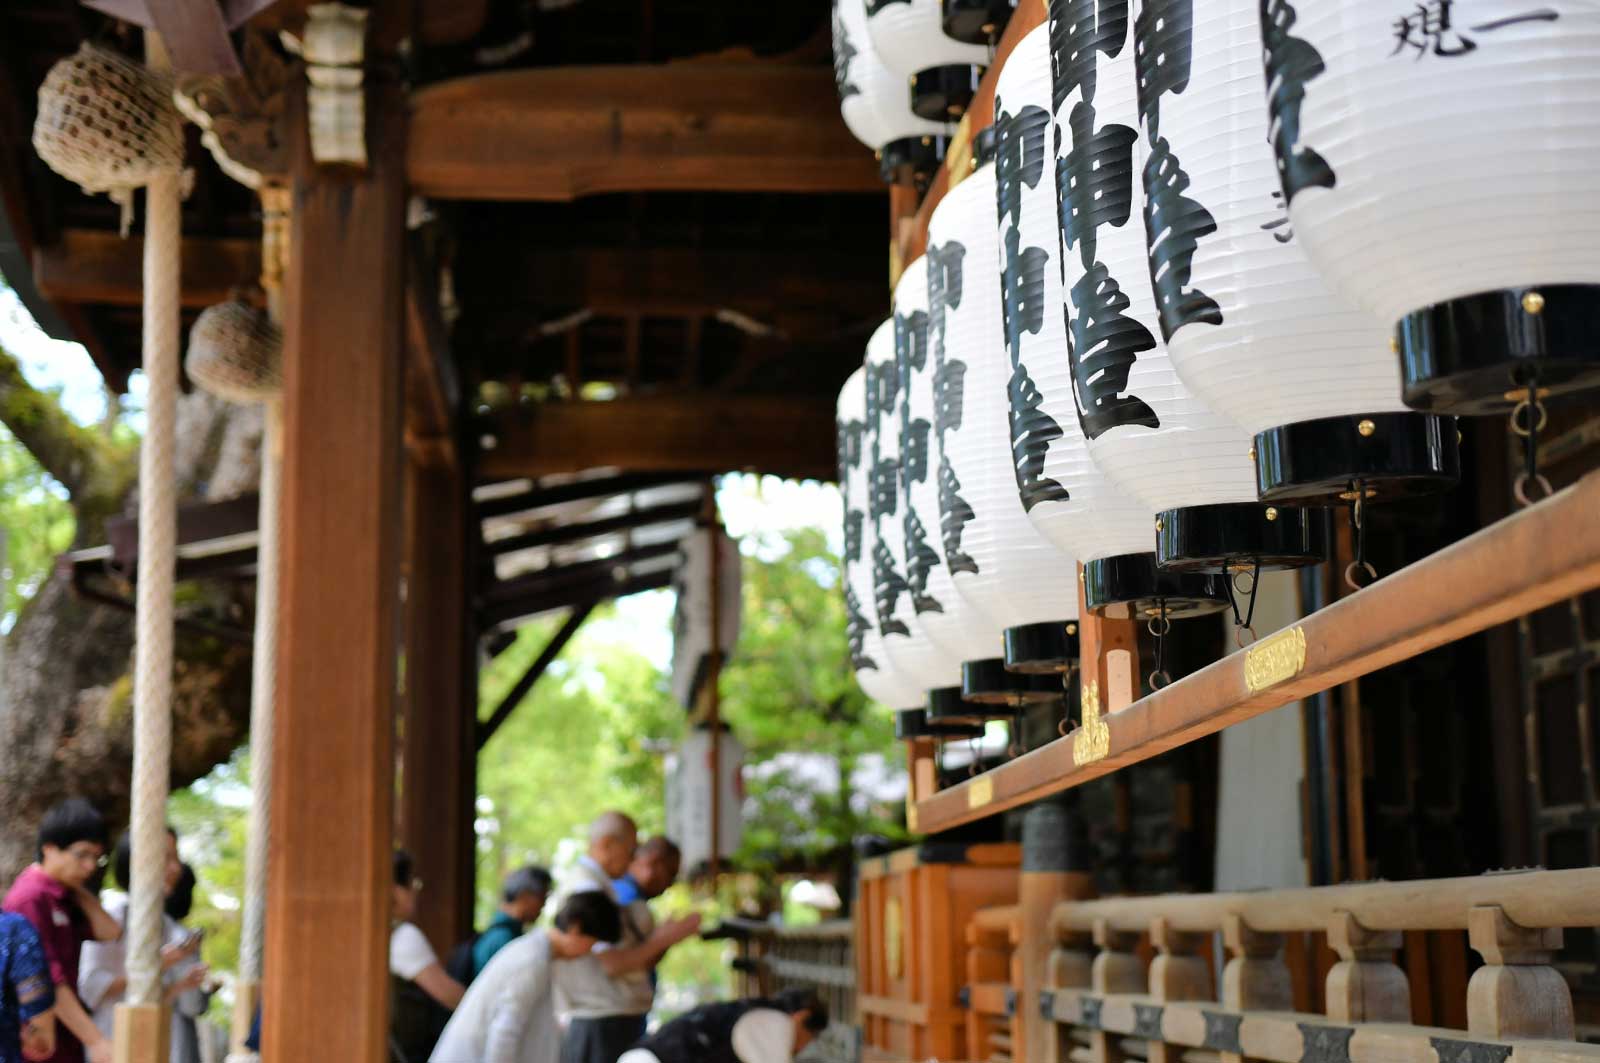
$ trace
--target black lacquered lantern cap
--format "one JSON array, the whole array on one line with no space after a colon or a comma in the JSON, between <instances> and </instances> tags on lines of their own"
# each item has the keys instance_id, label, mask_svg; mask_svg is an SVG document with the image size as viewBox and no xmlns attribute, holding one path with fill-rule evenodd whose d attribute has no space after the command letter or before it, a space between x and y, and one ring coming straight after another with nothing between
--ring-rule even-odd
<instances>
[{"instance_id":1,"label":"black lacquered lantern cap","mask_svg":"<svg viewBox=\"0 0 1600 1063\"><path fill-rule=\"evenodd\" d=\"M984 67L966 64L956 64L927 68L919 71L910 78L910 107L917 116L931 121L942 122L960 121L975 97L984 72Z\"/></svg>"},{"instance_id":2,"label":"black lacquered lantern cap","mask_svg":"<svg viewBox=\"0 0 1600 1063\"><path fill-rule=\"evenodd\" d=\"M1070 671L1078 662L1080 653L1078 625L1076 621L1055 621L1010 627L1004 631L1004 660L1006 669L1015 673L1034 676L1057 675Z\"/></svg>"},{"instance_id":3,"label":"black lacquered lantern cap","mask_svg":"<svg viewBox=\"0 0 1600 1063\"><path fill-rule=\"evenodd\" d=\"M971 44L988 44L998 40L1003 33L1016 6L1017 0L942 0L943 21L942 26L945 35L958 41Z\"/></svg>"},{"instance_id":4,"label":"black lacquered lantern cap","mask_svg":"<svg viewBox=\"0 0 1600 1063\"><path fill-rule=\"evenodd\" d=\"M920 136L902 138L885 144L877 153L881 178L885 183L912 186L924 191L943 163L951 138L944 135L929 134Z\"/></svg>"},{"instance_id":5,"label":"black lacquered lantern cap","mask_svg":"<svg viewBox=\"0 0 1600 1063\"><path fill-rule=\"evenodd\" d=\"M1328 557L1329 525L1328 510L1253 503L1232 503L1178 508L1163 512L1156 517L1157 546L1156 565L1163 571L1183 573L1225 573L1238 571L1294 569L1322 563Z\"/></svg>"},{"instance_id":6,"label":"black lacquered lantern cap","mask_svg":"<svg viewBox=\"0 0 1600 1063\"><path fill-rule=\"evenodd\" d=\"M1345 505L1357 500L1378 501L1437 493L1455 486L1460 476L1459 432L1453 418L1429 414L1392 412L1316 419L1279 426L1256 435L1252 450L1260 499L1264 502L1315 505Z\"/></svg>"},{"instance_id":7,"label":"black lacquered lantern cap","mask_svg":"<svg viewBox=\"0 0 1600 1063\"><path fill-rule=\"evenodd\" d=\"M1408 406L1426 412L1461 415L1505 414L1526 398L1530 384L1538 389L1541 398L1600 387L1600 286L1571 284L1512 288L1475 294L1425 307L1402 318L1396 328L1396 345L1401 367L1403 399Z\"/></svg>"},{"instance_id":8,"label":"black lacquered lantern cap","mask_svg":"<svg viewBox=\"0 0 1600 1063\"><path fill-rule=\"evenodd\" d=\"M929 690L927 698L927 717L929 725L954 724L980 725L989 719L1006 719L1014 715L1016 709L1012 707L999 707L994 704L965 698L962 685Z\"/></svg>"},{"instance_id":9,"label":"black lacquered lantern cap","mask_svg":"<svg viewBox=\"0 0 1600 1063\"><path fill-rule=\"evenodd\" d=\"M895 736L897 740L909 740L919 738L931 738L942 741L978 739L983 736L986 727L980 722L930 721L924 709L898 710L895 715Z\"/></svg>"},{"instance_id":10,"label":"black lacquered lantern cap","mask_svg":"<svg viewBox=\"0 0 1600 1063\"><path fill-rule=\"evenodd\" d=\"M1042 703L1059 698L1063 695L1062 683L1056 673L1032 675L1009 671L1003 658L990 658L964 662L962 666L962 695L967 702L1015 708L1025 705Z\"/></svg>"},{"instance_id":11,"label":"black lacquered lantern cap","mask_svg":"<svg viewBox=\"0 0 1600 1063\"><path fill-rule=\"evenodd\" d=\"M1214 613L1229 607L1229 598L1223 577L1211 574L1164 571L1157 567L1155 554L1151 552L1116 556L1085 562L1083 572L1085 603L1089 610L1111 619L1147 619L1164 615L1171 620Z\"/></svg>"}]
</instances>

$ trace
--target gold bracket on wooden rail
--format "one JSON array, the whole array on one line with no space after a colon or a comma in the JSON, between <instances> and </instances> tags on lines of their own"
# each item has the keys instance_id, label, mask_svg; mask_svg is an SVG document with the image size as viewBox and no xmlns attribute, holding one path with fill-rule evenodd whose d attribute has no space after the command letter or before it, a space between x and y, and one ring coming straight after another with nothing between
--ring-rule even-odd
<instances>
[{"instance_id":1,"label":"gold bracket on wooden rail","mask_svg":"<svg viewBox=\"0 0 1600 1063\"><path fill-rule=\"evenodd\" d=\"M1099 684L1097 680L1082 684L1081 705L1081 725L1074 735L1073 758L1075 765L1082 766L1104 759L1109 753L1110 727L1101 719L1099 699Z\"/></svg>"},{"instance_id":2,"label":"gold bracket on wooden rail","mask_svg":"<svg viewBox=\"0 0 1600 1063\"><path fill-rule=\"evenodd\" d=\"M1275 634L1249 647L1245 655L1244 676L1247 688L1253 693L1272 687L1299 674L1304 667L1306 659L1306 643L1303 628L1297 625Z\"/></svg>"}]
</instances>

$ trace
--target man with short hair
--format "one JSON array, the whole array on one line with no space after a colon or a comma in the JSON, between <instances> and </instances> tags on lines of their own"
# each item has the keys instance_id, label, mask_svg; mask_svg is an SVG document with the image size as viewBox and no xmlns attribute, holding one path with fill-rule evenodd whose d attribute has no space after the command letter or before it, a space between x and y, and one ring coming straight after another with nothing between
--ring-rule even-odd
<instances>
[{"instance_id":1,"label":"man with short hair","mask_svg":"<svg viewBox=\"0 0 1600 1063\"><path fill-rule=\"evenodd\" d=\"M639 845L627 871L613 882L614 893L622 907L625 924L630 924L642 940L655 930L654 915L648 902L661 896L676 880L681 868L681 850L673 841L659 834ZM653 964L647 972L653 992L657 984L657 968Z\"/></svg>"},{"instance_id":2,"label":"man with short hair","mask_svg":"<svg viewBox=\"0 0 1600 1063\"><path fill-rule=\"evenodd\" d=\"M796 988L782 991L773 1000L755 999L706 1005L693 1009L663 1027L622 1056L619 1063L789 1063L828 1026L828 1011L813 990Z\"/></svg>"},{"instance_id":3,"label":"man with short hair","mask_svg":"<svg viewBox=\"0 0 1600 1063\"><path fill-rule=\"evenodd\" d=\"M618 909L610 899L597 891L586 891L570 896L555 917L553 930L538 930L517 938L499 950L467 992L431 1054L432 1063L557 1063L561 1038L551 998L552 976L570 960L589 957L597 943L615 943L622 932Z\"/></svg>"},{"instance_id":4,"label":"man with short hair","mask_svg":"<svg viewBox=\"0 0 1600 1063\"><path fill-rule=\"evenodd\" d=\"M669 948L698 931L700 919L696 914L655 927L652 919L643 927L631 910L623 921L621 940L613 947L597 946L593 955L557 968L557 986L564 1010L571 1016L562 1047L562 1063L613 1063L643 1035L655 993L648 974ZM632 818L616 811L601 814L591 825L589 851L580 857L569 893L602 892L614 902L618 899L613 882L628 872L636 854L637 828Z\"/></svg>"},{"instance_id":5,"label":"man with short hair","mask_svg":"<svg viewBox=\"0 0 1600 1063\"><path fill-rule=\"evenodd\" d=\"M429 1057L452 1011L460 1004L465 988L447 973L421 930L412 922L423 883L415 874L412 858L405 850L396 850L392 858L391 918L393 923L389 949L391 983L390 1032L391 1063L421 1063Z\"/></svg>"},{"instance_id":6,"label":"man with short hair","mask_svg":"<svg viewBox=\"0 0 1600 1063\"><path fill-rule=\"evenodd\" d=\"M0 907L27 919L39 938L55 991L57 1016L60 1024L54 1052L40 1063L110 1063L113 1043L101 1033L77 996L80 952L84 942L117 940L123 929L105 910L85 885L104 863L108 834L103 817L87 800L72 797L50 808L39 823L37 862L23 871L14 882Z\"/></svg>"},{"instance_id":7,"label":"man with short hair","mask_svg":"<svg viewBox=\"0 0 1600 1063\"><path fill-rule=\"evenodd\" d=\"M526 928L538 920L551 890L552 880L549 872L544 868L530 865L511 872L504 881L499 911L488 927L477 937L472 946L472 977L476 978L498 951L523 934Z\"/></svg>"}]
</instances>

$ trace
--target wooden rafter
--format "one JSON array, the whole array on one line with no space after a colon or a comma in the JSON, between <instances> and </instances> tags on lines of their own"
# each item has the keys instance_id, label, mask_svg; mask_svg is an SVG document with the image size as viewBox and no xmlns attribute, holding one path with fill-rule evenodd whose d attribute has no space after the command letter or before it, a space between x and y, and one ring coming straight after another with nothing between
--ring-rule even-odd
<instances>
[{"instance_id":1,"label":"wooden rafter","mask_svg":"<svg viewBox=\"0 0 1600 1063\"><path fill-rule=\"evenodd\" d=\"M690 191L870 192L882 187L871 157L849 133L839 116L831 68L755 64L684 63L665 65L536 68L462 78L427 87L413 94L407 170L414 192L439 198L562 201L605 192Z\"/></svg>"},{"instance_id":2,"label":"wooden rafter","mask_svg":"<svg viewBox=\"0 0 1600 1063\"><path fill-rule=\"evenodd\" d=\"M559 630L554 634L538 656L487 718L479 723L476 734L476 746L480 751L520 704L592 612L595 602L588 602L573 607Z\"/></svg>"},{"instance_id":3,"label":"wooden rafter","mask_svg":"<svg viewBox=\"0 0 1600 1063\"><path fill-rule=\"evenodd\" d=\"M590 477L557 484L536 486L525 492L476 502L475 509L476 518L486 519L581 501L619 495L670 485L692 483L693 477L659 473L625 473L619 475ZM487 476L486 479L515 479L511 477Z\"/></svg>"},{"instance_id":4,"label":"wooden rafter","mask_svg":"<svg viewBox=\"0 0 1600 1063\"><path fill-rule=\"evenodd\" d=\"M661 395L604 402L543 403L527 416L513 415L496 429L496 446L482 455L479 468L486 477L536 476L608 465L643 471L724 471L749 469L796 478L832 479L836 463L833 400L819 397L706 394Z\"/></svg>"},{"instance_id":5,"label":"wooden rafter","mask_svg":"<svg viewBox=\"0 0 1600 1063\"><path fill-rule=\"evenodd\" d=\"M141 305L143 238L137 234L124 239L111 230L66 229L53 244L36 246L33 257L34 284L42 295L58 304L98 304L136 306ZM255 282L259 274L261 258L260 242L255 239L188 237L183 242L180 300L186 308L201 308L225 300L233 286Z\"/></svg>"},{"instance_id":6,"label":"wooden rafter","mask_svg":"<svg viewBox=\"0 0 1600 1063\"><path fill-rule=\"evenodd\" d=\"M699 513L702 504L697 500L633 510L616 516L583 523L558 525L492 541L486 544L487 551L495 556L529 549L566 544L654 525L671 523L691 519Z\"/></svg>"}]
</instances>

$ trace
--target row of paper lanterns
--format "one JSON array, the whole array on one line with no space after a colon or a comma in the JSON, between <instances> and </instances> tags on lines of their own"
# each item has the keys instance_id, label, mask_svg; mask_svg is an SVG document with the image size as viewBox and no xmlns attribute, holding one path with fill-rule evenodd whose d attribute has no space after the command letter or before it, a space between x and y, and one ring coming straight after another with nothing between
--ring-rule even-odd
<instances>
[{"instance_id":1,"label":"row of paper lanterns","mask_svg":"<svg viewBox=\"0 0 1600 1063\"><path fill-rule=\"evenodd\" d=\"M1227 572L1315 563L1325 551L1326 506L1448 487L1458 473L1456 414L1495 412L1595 385L1600 366L1600 214L1589 209L1600 170L1600 7L1575 1L1459 0L1398 9L1328 0L1051 1L1048 22L1023 35L997 76L993 128L979 139L972 170L935 207L924 253L902 271L892 309L838 399L851 651L864 690L886 704L959 717L962 698L1013 703L1044 695L1074 654L1082 561L1089 607L1120 615L1180 615L1222 607ZM917 82L950 65L987 63L989 48L945 38L939 0L837 0L835 64L845 122L900 178L914 142L940 152L952 127L913 112ZM953 117L966 101L934 92Z\"/></svg>"}]
</instances>

